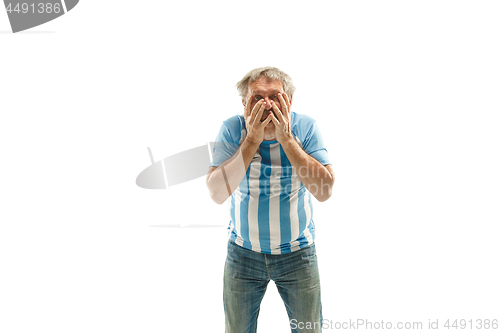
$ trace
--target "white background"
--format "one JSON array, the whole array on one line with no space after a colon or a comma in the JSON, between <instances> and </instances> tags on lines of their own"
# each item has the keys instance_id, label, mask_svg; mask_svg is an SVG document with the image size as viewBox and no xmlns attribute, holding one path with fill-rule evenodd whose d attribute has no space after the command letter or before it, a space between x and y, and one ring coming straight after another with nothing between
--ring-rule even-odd
<instances>
[{"instance_id":1,"label":"white background","mask_svg":"<svg viewBox=\"0 0 500 333\"><path fill-rule=\"evenodd\" d=\"M297 88L291 109L317 119L337 175L333 195L326 203L315 202L316 244L320 268L324 319L338 321L365 319L375 322L423 321L439 319L440 328L446 319L500 319L499 288L499 163L500 5L495 1L324 1L255 1L249 2L187 1L81 1L71 12L51 22L22 33L12 35L6 12L0 9L0 138L1 142L0 187L0 332L223 332L222 278L226 247L227 206L211 202L203 178L165 190L146 190L135 186L136 176L151 163L146 147L151 147L156 160L214 140L222 121L243 110L234 85L252 68L271 65L289 73ZM281 299L271 282L259 316L259 332L287 332L288 319ZM208 227L188 228L192 224Z\"/></svg>"}]
</instances>

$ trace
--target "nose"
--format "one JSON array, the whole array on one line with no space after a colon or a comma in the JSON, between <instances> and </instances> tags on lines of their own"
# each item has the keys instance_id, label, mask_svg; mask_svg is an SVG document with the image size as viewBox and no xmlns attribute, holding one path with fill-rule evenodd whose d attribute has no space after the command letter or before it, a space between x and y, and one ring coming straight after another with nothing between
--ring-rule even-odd
<instances>
[{"instance_id":1,"label":"nose","mask_svg":"<svg viewBox=\"0 0 500 333\"><path fill-rule=\"evenodd\" d=\"M270 110L272 109L271 98L270 100L267 96L264 100L265 104L266 104L265 109L266 110Z\"/></svg>"}]
</instances>

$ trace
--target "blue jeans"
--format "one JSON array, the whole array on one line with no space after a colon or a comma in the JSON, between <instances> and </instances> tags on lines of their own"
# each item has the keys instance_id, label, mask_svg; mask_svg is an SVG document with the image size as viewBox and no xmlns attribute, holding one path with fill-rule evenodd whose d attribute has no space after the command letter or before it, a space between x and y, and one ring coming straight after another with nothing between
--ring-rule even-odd
<instances>
[{"instance_id":1,"label":"blue jeans","mask_svg":"<svg viewBox=\"0 0 500 333\"><path fill-rule=\"evenodd\" d=\"M225 318L225 333L255 333L257 328L257 320L261 303L269 281L273 280L284 303L289 317L291 332L295 333L308 332L321 332L321 324L323 320L320 292L320 281L316 253L314 244L294 252L277 255L259 253L242 247L229 240L228 245L228 252L225 265L223 295Z\"/></svg>"}]
</instances>

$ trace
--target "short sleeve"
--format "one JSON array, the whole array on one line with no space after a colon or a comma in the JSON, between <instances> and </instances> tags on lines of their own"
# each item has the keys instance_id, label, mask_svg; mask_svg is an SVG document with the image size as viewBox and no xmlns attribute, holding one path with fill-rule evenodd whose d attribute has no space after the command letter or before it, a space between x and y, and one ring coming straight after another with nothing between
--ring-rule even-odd
<instances>
[{"instance_id":1,"label":"short sleeve","mask_svg":"<svg viewBox=\"0 0 500 333\"><path fill-rule=\"evenodd\" d=\"M316 121L314 121L311 126L304 139L303 148L309 155L313 157L317 160L323 165L331 164L326 147L325 147L323 139L320 131Z\"/></svg>"},{"instance_id":2,"label":"short sleeve","mask_svg":"<svg viewBox=\"0 0 500 333\"><path fill-rule=\"evenodd\" d=\"M239 146L239 140L240 134L238 130L227 121L224 121L220 129L213 146L212 155L212 162L210 166L217 167L234 155L237 150Z\"/></svg>"}]
</instances>

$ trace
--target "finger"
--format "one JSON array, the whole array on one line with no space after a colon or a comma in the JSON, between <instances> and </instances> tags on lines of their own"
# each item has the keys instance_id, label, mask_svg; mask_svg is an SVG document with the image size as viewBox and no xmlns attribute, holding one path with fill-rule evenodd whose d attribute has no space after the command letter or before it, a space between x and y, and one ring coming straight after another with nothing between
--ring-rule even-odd
<instances>
[{"instance_id":1,"label":"finger","mask_svg":"<svg viewBox=\"0 0 500 333\"><path fill-rule=\"evenodd\" d=\"M268 118L270 118L272 122L273 122L276 127L278 127L280 124L279 120L275 117L273 113L270 113Z\"/></svg>"},{"instance_id":2,"label":"finger","mask_svg":"<svg viewBox=\"0 0 500 333\"><path fill-rule=\"evenodd\" d=\"M271 101L272 107L275 111L277 120L281 121L279 122L283 121L284 116L283 115L281 111L279 109L277 105L274 101Z\"/></svg>"},{"instance_id":3,"label":"finger","mask_svg":"<svg viewBox=\"0 0 500 333\"><path fill-rule=\"evenodd\" d=\"M291 103L289 98L287 94L286 93L282 94L284 95L288 108L290 109Z\"/></svg>"},{"instance_id":4,"label":"finger","mask_svg":"<svg viewBox=\"0 0 500 333\"><path fill-rule=\"evenodd\" d=\"M250 109L251 105L251 96L246 99L245 110L245 117L250 117L251 115Z\"/></svg>"},{"instance_id":5,"label":"finger","mask_svg":"<svg viewBox=\"0 0 500 333\"><path fill-rule=\"evenodd\" d=\"M272 120L273 116L273 114L274 113L270 112L264 121L261 123L263 127L267 126Z\"/></svg>"},{"instance_id":6,"label":"finger","mask_svg":"<svg viewBox=\"0 0 500 333\"><path fill-rule=\"evenodd\" d=\"M291 101L287 94L285 93L283 94L287 105L287 111L288 119L291 119Z\"/></svg>"},{"instance_id":7,"label":"finger","mask_svg":"<svg viewBox=\"0 0 500 333\"><path fill-rule=\"evenodd\" d=\"M282 94L278 94L278 97L282 106L283 115L288 119L289 112L288 111L288 105L285 100Z\"/></svg>"},{"instance_id":8,"label":"finger","mask_svg":"<svg viewBox=\"0 0 500 333\"><path fill-rule=\"evenodd\" d=\"M255 123L256 122L258 122L259 123L262 118L262 115L266 107L264 100L261 100L257 103L260 103L259 108L258 108L252 121ZM257 106L253 109L256 109L258 104L255 105Z\"/></svg>"},{"instance_id":9,"label":"finger","mask_svg":"<svg viewBox=\"0 0 500 333\"><path fill-rule=\"evenodd\" d=\"M259 108L261 108L263 104L263 100L259 100L255 105L252 110L250 118L250 121L253 123L255 120L260 110Z\"/></svg>"}]
</instances>

